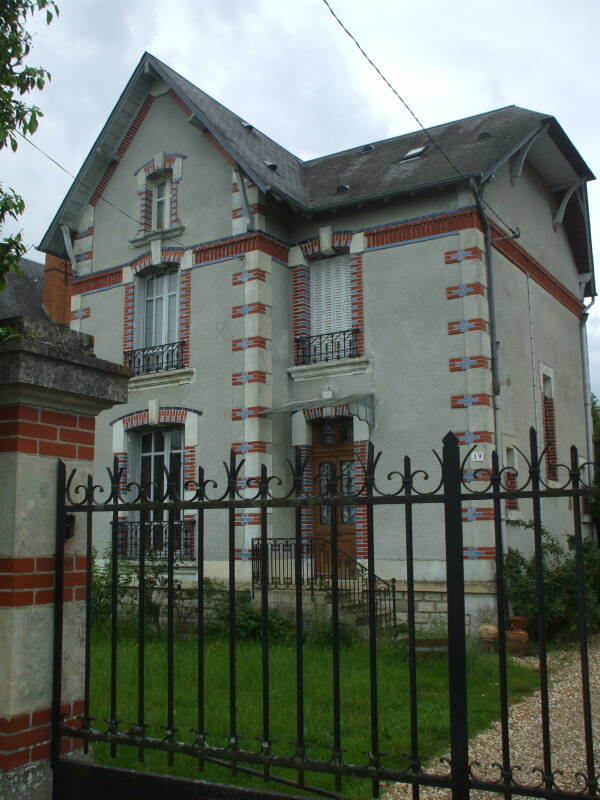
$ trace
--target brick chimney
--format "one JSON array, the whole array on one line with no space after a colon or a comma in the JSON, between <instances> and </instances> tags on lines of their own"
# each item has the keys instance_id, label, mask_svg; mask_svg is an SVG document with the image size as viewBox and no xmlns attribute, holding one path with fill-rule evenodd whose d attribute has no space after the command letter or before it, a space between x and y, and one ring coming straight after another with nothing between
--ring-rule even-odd
<instances>
[{"instance_id":1,"label":"brick chimney","mask_svg":"<svg viewBox=\"0 0 600 800\"><path fill-rule=\"evenodd\" d=\"M43 305L52 320L57 323L68 326L70 321L70 298L69 283L72 273L70 262L46 253L43 283Z\"/></svg>"}]
</instances>

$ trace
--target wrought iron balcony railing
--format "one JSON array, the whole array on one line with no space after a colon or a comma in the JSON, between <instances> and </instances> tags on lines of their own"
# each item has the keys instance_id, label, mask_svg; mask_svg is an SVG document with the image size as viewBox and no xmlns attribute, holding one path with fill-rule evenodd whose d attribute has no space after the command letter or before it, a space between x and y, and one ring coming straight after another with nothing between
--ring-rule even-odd
<instances>
[{"instance_id":1,"label":"wrought iron balcony railing","mask_svg":"<svg viewBox=\"0 0 600 800\"><path fill-rule=\"evenodd\" d=\"M119 521L117 523L117 553L119 558L130 559L138 559L142 542L145 552L166 559L168 555L169 522L164 521ZM174 521L173 526L173 547L175 561L187 561L195 559L195 547L194 536L195 522L192 518L181 521Z\"/></svg>"},{"instance_id":2,"label":"wrought iron balcony railing","mask_svg":"<svg viewBox=\"0 0 600 800\"><path fill-rule=\"evenodd\" d=\"M183 368L184 364L183 360L184 352L184 341L177 342L125 351L124 355L125 365L131 369L135 375L142 375Z\"/></svg>"},{"instance_id":3,"label":"wrought iron balcony railing","mask_svg":"<svg viewBox=\"0 0 600 800\"><path fill-rule=\"evenodd\" d=\"M358 341L359 328L322 334L296 337L294 341L294 360L296 365L303 365L355 357L359 356Z\"/></svg>"}]
</instances>

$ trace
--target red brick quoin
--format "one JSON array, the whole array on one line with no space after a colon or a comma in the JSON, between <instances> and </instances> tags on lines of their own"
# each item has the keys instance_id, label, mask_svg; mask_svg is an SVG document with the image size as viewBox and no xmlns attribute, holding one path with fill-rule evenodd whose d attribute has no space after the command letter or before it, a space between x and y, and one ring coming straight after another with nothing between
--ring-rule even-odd
<instances>
[{"instance_id":1,"label":"red brick quoin","mask_svg":"<svg viewBox=\"0 0 600 800\"><path fill-rule=\"evenodd\" d=\"M0 607L20 607L54 603L54 578L55 560L53 556L31 558L0 558ZM64 556L64 579L63 602L86 600L87 558L83 556Z\"/></svg>"},{"instance_id":2,"label":"red brick quoin","mask_svg":"<svg viewBox=\"0 0 600 800\"><path fill-rule=\"evenodd\" d=\"M7 405L0 408L0 452L16 452L85 460L94 459L95 418L91 417L65 413L23 405Z\"/></svg>"},{"instance_id":3,"label":"red brick quoin","mask_svg":"<svg viewBox=\"0 0 600 800\"><path fill-rule=\"evenodd\" d=\"M10 717L0 717L0 770L11 770L29 763L48 758L50 754L51 728L52 713L51 708L24 713ZM83 701L76 701L72 703L63 704L61 711L66 717L66 724L74 728L78 728L80 723L79 717L84 711ZM81 747L81 741L73 738L64 738L61 743L61 752L65 753Z\"/></svg>"}]
</instances>

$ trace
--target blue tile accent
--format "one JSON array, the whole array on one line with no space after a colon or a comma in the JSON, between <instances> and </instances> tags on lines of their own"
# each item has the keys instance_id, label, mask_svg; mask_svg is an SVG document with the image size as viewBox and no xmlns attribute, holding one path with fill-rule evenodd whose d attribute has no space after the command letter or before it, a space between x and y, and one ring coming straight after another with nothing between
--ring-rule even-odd
<instances>
[{"instance_id":1,"label":"blue tile accent","mask_svg":"<svg viewBox=\"0 0 600 800\"><path fill-rule=\"evenodd\" d=\"M469 357L464 357L454 365L462 370L466 370L474 366L476 362L475 360Z\"/></svg>"},{"instance_id":2,"label":"blue tile accent","mask_svg":"<svg viewBox=\"0 0 600 800\"><path fill-rule=\"evenodd\" d=\"M456 324L456 329L463 333L464 333L476 327L476 323L465 320L461 320L457 326Z\"/></svg>"}]
</instances>

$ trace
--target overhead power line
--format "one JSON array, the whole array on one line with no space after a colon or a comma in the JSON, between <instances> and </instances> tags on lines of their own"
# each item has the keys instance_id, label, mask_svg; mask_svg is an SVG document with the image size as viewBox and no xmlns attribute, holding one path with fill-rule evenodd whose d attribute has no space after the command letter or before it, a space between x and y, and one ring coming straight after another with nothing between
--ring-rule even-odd
<instances>
[{"instance_id":1,"label":"overhead power line","mask_svg":"<svg viewBox=\"0 0 600 800\"><path fill-rule=\"evenodd\" d=\"M359 50L362 55L373 68L414 119L434 147L443 157L458 176L467 182L467 178L456 165L422 122L406 101L368 55L353 34L352 34L332 8L328 0L322 0L322 1L338 24ZM497 218L513 235L517 236L518 234L500 215L494 208L480 197L481 202L490 212L494 214Z\"/></svg>"},{"instance_id":2,"label":"overhead power line","mask_svg":"<svg viewBox=\"0 0 600 800\"><path fill-rule=\"evenodd\" d=\"M23 134L18 131L16 132L27 142L53 163L60 169L72 178L87 191L93 192L96 187L91 187L78 178L59 162L31 140ZM123 215L137 224L139 224L139 220L106 198L102 195L99 199L104 202ZM175 239L170 241L187 249L187 246Z\"/></svg>"}]
</instances>

